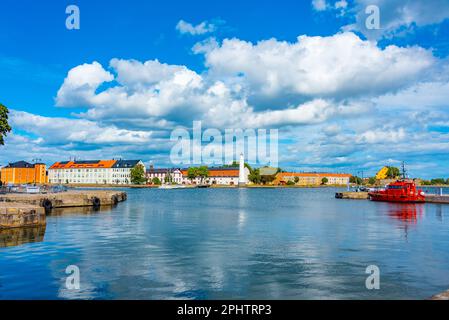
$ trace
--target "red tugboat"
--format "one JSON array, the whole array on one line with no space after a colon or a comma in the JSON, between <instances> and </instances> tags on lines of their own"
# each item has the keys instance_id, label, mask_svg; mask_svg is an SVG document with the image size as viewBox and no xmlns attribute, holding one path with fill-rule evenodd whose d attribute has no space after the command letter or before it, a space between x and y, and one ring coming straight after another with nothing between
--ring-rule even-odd
<instances>
[{"instance_id":1,"label":"red tugboat","mask_svg":"<svg viewBox=\"0 0 449 320\"><path fill-rule=\"evenodd\" d=\"M417 190L415 182L410 180L406 178L405 166L403 163L402 167L403 171L403 178L395 182L388 184L385 189L378 190L369 192L370 200L375 201L393 202L408 203L425 203L425 193L420 189Z\"/></svg>"}]
</instances>

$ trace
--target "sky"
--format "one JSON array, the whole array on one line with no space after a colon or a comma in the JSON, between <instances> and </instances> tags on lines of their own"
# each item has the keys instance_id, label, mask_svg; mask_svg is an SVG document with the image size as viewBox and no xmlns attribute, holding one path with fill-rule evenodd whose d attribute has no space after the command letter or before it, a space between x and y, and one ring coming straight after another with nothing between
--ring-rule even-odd
<instances>
[{"instance_id":1,"label":"sky","mask_svg":"<svg viewBox=\"0 0 449 320\"><path fill-rule=\"evenodd\" d=\"M154 1L132 0L124 1L82 0L58 1L1 0L0 7L2 26L0 30L0 102L10 108L10 123L13 129L0 149L0 165L20 160L32 161L38 159L49 165L75 157L82 160L114 158L141 159L158 167L170 166L171 132L177 128L192 128L193 121L201 121L203 128L277 129L279 133L279 166L285 170L346 172L356 174L372 175L385 165L399 166L402 161L406 162L410 175L424 178L449 177L449 0L390 0L236 1ZM80 30L68 30L66 7L74 4L80 9ZM372 12L365 13L369 4L379 7L379 29L367 30L366 21Z\"/></svg>"}]
</instances>

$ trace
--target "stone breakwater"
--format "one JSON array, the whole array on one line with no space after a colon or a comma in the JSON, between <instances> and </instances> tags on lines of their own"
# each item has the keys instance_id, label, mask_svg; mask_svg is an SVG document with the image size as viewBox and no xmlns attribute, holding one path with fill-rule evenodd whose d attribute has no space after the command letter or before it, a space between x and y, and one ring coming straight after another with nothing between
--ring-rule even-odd
<instances>
[{"instance_id":1,"label":"stone breakwater","mask_svg":"<svg viewBox=\"0 0 449 320\"><path fill-rule=\"evenodd\" d=\"M0 229L10 228L27 227L46 226L46 216L44 208L25 204L9 203L0 203Z\"/></svg>"},{"instance_id":2,"label":"stone breakwater","mask_svg":"<svg viewBox=\"0 0 449 320\"><path fill-rule=\"evenodd\" d=\"M46 213L50 213L52 209L63 208L86 207L98 208L102 206L111 206L127 200L127 194L123 192L95 190L93 191L73 191L61 193L35 194L12 194L0 195L0 229L22 227L34 227L46 224Z\"/></svg>"},{"instance_id":3,"label":"stone breakwater","mask_svg":"<svg viewBox=\"0 0 449 320\"><path fill-rule=\"evenodd\" d=\"M368 192L338 192L340 193L336 193L335 197L338 199L347 199L364 200L368 200L369 198Z\"/></svg>"},{"instance_id":4,"label":"stone breakwater","mask_svg":"<svg viewBox=\"0 0 449 320\"><path fill-rule=\"evenodd\" d=\"M36 194L14 194L0 195L0 201L27 204L44 208L48 211L54 208L77 207L95 207L115 205L126 200L128 195L124 192L109 191L97 190L93 190L91 191L72 191L60 193Z\"/></svg>"}]
</instances>

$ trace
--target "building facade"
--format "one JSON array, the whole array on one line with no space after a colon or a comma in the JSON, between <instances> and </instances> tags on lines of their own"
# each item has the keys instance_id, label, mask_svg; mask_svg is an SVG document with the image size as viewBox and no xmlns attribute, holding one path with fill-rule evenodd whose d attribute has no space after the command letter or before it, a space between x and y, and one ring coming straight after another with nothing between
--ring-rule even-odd
<instances>
[{"instance_id":1,"label":"building facade","mask_svg":"<svg viewBox=\"0 0 449 320\"><path fill-rule=\"evenodd\" d=\"M150 169L146 171L147 182L151 183L156 178L160 180L162 184L169 183L182 184L183 182L183 175L181 169L176 168L174 169L156 169L152 167Z\"/></svg>"},{"instance_id":2,"label":"building facade","mask_svg":"<svg viewBox=\"0 0 449 320\"><path fill-rule=\"evenodd\" d=\"M239 168L229 167L231 168L208 168L209 176L202 180L200 178L196 178L192 180L188 178L188 170L186 169L181 170L183 179L182 182L184 184L193 184L224 185L237 186L239 183L239 175L240 171ZM243 175L242 175L245 182L248 183L248 177L250 173L248 168L244 167Z\"/></svg>"},{"instance_id":3,"label":"building facade","mask_svg":"<svg viewBox=\"0 0 449 320\"><path fill-rule=\"evenodd\" d=\"M290 181L295 182L296 185L308 186L309 185L321 185L324 177L329 181L325 184L332 185L347 185L352 175L351 174L329 173L294 173L282 172L284 173L279 173L273 183L273 184L278 185L282 185L286 184Z\"/></svg>"},{"instance_id":4,"label":"building facade","mask_svg":"<svg viewBox=\"0 0 449 320\"><path fill-rule=\"evenodd\" d=\"M49 169L49 182L53 184L115 184L122 185L131 184L131 169L138 165L142 165L145 169L143 162L139 160L94 160L90 161L74 161L58 162L52 165Z\"/></svg>"},{"instance_id":5,"label":"building facade","mask_svg":"<svg viewBox=\"0 0 449 320\"><path fill-rule=\"evenodd\" d=\"M1 183L5 185L10 184L44 184L48 182L47 174L46 165L42 163L37 163L33 164L23 161L18 161L20 162L11 163L1 169L0 174Z\"/></svg>"}]
</instances>

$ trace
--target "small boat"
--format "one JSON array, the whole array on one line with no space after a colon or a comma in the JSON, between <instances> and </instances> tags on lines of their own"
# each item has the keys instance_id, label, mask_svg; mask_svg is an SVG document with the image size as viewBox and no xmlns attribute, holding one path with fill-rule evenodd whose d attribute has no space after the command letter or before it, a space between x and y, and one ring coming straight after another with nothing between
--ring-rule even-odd
<instances>
[{"instance_id":1,"label":"small boat","mask_svg":"<svg viewBox=\"0 0 449 320\"><path fill-rule=\"evenodd\" d=\"M163 185L158 188L160 189L170 190L177 189L184 189L187 187L183 185Z\"/></svg>"},{"instance_id":2,"label":"small boat","mask_svg":"<svg viewBox=\"0 0 449 320\"><path fill-rule=\"evenodd\" d=\"M196 188L210 188L210 185L204 184L199 184L201 185L197 185Z\"/></svg>"},{"instance_id":3,"label":"small boat","mask_svg":"<svg viewBox=\"0 0 449 320\"><path fill-rule=\"evenodd\" d=\"M415 182L410 180L406 178L405 167L403 163L403 178L387 185L384 189L375 190L368 193L370 200L375 201L391 202L408 203L425 203L425 193L421 189L417 189Z\"/></svg>"}]
</instances>

